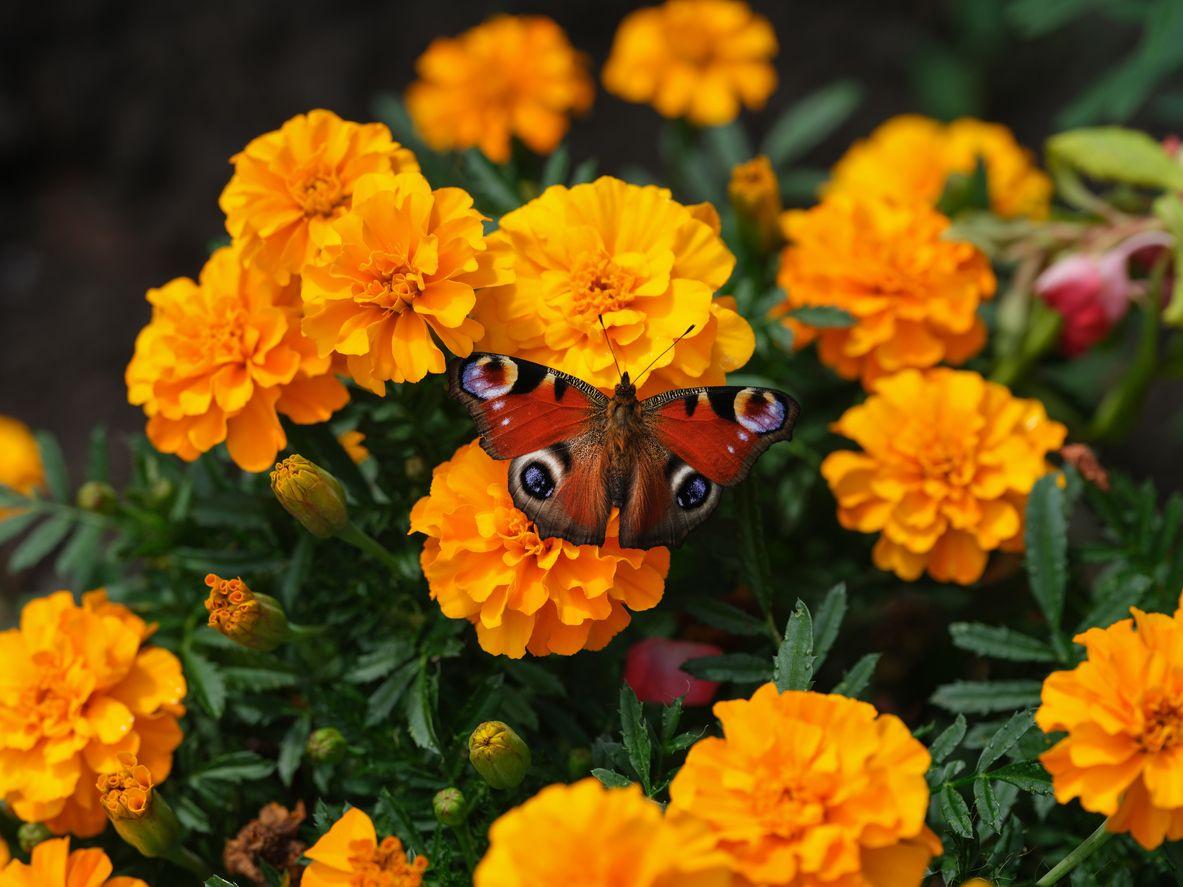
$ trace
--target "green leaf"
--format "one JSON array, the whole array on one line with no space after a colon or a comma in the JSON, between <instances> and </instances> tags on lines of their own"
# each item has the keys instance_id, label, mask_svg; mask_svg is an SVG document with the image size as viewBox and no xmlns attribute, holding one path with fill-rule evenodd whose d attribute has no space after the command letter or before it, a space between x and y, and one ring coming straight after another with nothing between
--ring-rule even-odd
<instances>
[{"instance_id":1,"label":"green leaf","mask_svg":"<svg viewBox=\"0 0 1183 887\"><path fill-rule=\"evenodd\" d=\"M54 569L60 575L73 578L73 586L79 588L90 587L89 579L93 572L103 534L102 526L92 524L80 525L58 556Z\"/></svg>"},{"instance_id":2,"label":"green leaf","mask_svg":"<svg viewBox=\"0 0 1183 887\"><path fill-rule=\"evenodd\" d=\"M680 669L700 679L714 681L731 681L737 683L764 683L771 677L771 668L768 660L764 657L746 653L735 653L716 656L702 657L686 661Z\"/></svg>"},{"instance_id":3,"label":"green leaf","mask_svg":"<svg viewBox=\"0 0 1183 887\"><path fill-rule=\"evenodd\" d=\"M1064 511L1064 501L1057 474L1050 473L1037 480L1029 496L1026 509L1026 564L1032 593L1053 630L1058 630L1062 614L1068 581L1067 554L1067 529Z\"/></svg>"},{"instance_id":4,"label":"green leaf","mask_svg":"<svg viewBox=\"0 0 1183 887\"><path fill-rule=\"evenodd\" d=\"M440 748L433 720L433 682L425 661L421 666L413 688L406 701L407 730L413 741L421 748L440 754Z\"/></svg>"},{"instance_id":5,"label":"green leaf","mask_svg":"<svg viewBox=\"0 0 1183 887\"><path fill-rule=\"evenodd\" d=\"M382 787L375 808L375 816L384 821L384 827L381 833L385 834L388 830L399 837L407 847L417 854L423 853L425 848L419 829L401 801L389 787Z\"/></svg>"},{"instance_id":6,"label":"green leaf","mask_svg":"<svg viewBox=\"0 0 1183 887\"><path fill-rule=\"evenodd\" d=\"M941 763L963 740L967 731L967 723L964 715L959 714L952 724L942 731L932 743L929 750L933 765Z\"/></svg>"},{"instance_id":7,"label":"green leaf","mask_svg":"<svg viewBox=\"0 0 1183 887\"><path fill-rule=\"evenodd\" d=\"M861 101L862 89L855 81L839 80L826 86L795 103L774 123L762 145L762 153L767 154L775 166L784 165L798 158L823 141L848 118Z\"/></svg>"},{"instance_id":8,"label":"green leaf","mask_svg":"<svg viewBox=\"0 0 1183 887\"><path fill-rule=\"evenodd\" d=\"M959 622L949 625L950 635L955 646L983 656L1022 662L1050 662L1056 660L1055 653L1043 642L1007 628L980 624Z\"/></svg>"},{"instance_id":9,"label":"green leaf","mask_svg":"<svg viewBox=\"0 0 1183 887\"><path fill-rule=\"evenodd\" d=\"M1077 629L1077 633L1092 627L1106 628L1121 619L1128 617L1130 607L1137 606L1145 595L1155 585L1151 577L1139 573L1131 573L1125 570L1120 570L1099 579L1096 591L1097 598Z\"/></svg>"},{"instance_id":10,"label":"green leaf","mask_svg":"<svg viewBox=\"0 0 1183 887\"><path fill-rule=\"evenodd\" d=\"M86 479L105 482L109 480L109 458L108 435L105 427L99 426L92 430L89 441Z\"/></svg>"},{"instance_id":11,"label":"green leaf","mask_svg":"<svg viewBox=\"0 0 1183 887\"><path fill-rule=\"evenodd\" d=\"M841 582L830 589L819 608L813 626L813 650L814 658L813 667L814 671L820 668L837 637L847 608L847 593L845 583Z\"/></svg>"},{"instance_id":12,"label":"green leaf","mask_svg":"<svg viewBox=\"0 0 1183 887\"><path fill-rule=\"evenodd\" d=\"M290 609L294 608L299 598L300 592L310 567L312 554L316 538L310 534L301 532L292 551L288 567L285 571L279 589L279 598L285 608Z\"/></svg>"},{"instance_id":13,"label":"green leaf","mask_svg":"<svg viewBox=\"0 0 1183 887\"><path fill-rule=\"evenodd\" d=\"M296 720L285 734L280 743L277 761L277 772L284 786L290 787L295 773L300 767L311 728L311 722L309 717L301 717Z\"/></svg>"},{"instance_id":14,"label":"green leaf","mask_svg":"<svg viewBox=\"0 0 1183 887\"><path fill-rule=\"evenodd\" d=\"M579 184L590 182L596 175L598 167L598 160L594 157L589 157L578 164L572 172L569 182L572 187Z\"/></svg>"},{"instance_id":15,"label":"green leaf","mask_svg":"<svg viewBox=\"0 0 1183 887\"><path fill-rule=\"evenodd\" d=\"M1183 202L1176 193L1167 193L1156 199L1153 205L1154 214L1163 222L1167 230L1174 238L1173 256L1175 269L1183 267ZM1183 325L1183 274L1175 273L1170 298L1163 310L1163 322L1173 326Z\"/></svg>"},{"instance_id":16,"label":"green leaf","mask_svg":"<svg viewBox=\"0 0 1183 887\"><path fill-rule=\"evenodd\" d=\"M983 158L979 155L976 160L975 167L971 173L952 173L946 179L942 193L937 203L937 209L945 215L951 217L967 212L982 212L990 210L990 201L987 169Z\"/></svg>"},{"instance_id":17,"label":"green leaf","mask_svg":"<svg viewBox=\"0 0 1183 887\"><path fill-rule=\"evenodd\" d=\"M703 130L704 140L724 168L730 170L752 157L752 150L743 127L736 122L720 126L709 127Z\"/></svg>"},{"instance_id":18,"label":"green leaf","mask_svg":"<svg viewBox=\"0 0 1183 887\"><path fill-rule=\"evenodd\" d=\"M773 679L779 691L794 690L806 691L810 688L813 672L813 630L811 617L808 608L799 598L788 622L783 640L774 659Z\"/></svg>"},{"instance_id":19,"label":"green leaf","mask_svg":"<svg viewBox=\"0 0 1183 887\"><path fill-rule=\"evenodd\" d=\"M631 688L626 684L622 684L620 694L620 713L623 744L631 765L648 795L651 789L650 777L651 765L651 743L641 703Z\"/></svg>"},{"instance_id":20,"label":"green leaf","mask_svg":"<svg viewBox=\"0 0 1183 887\"><path fill-rule=\"evenodd\" d=\"M35 511L25 511L0 520L0 544L18 536L41 518L42 513Z\"/></svg>"},{"instance_id":21,"label":"green leaf","mask_svg":"<svg viewBox=\"0 0 1183 887\"><path fill-rule=\"evenodd\" d=\"M62 514L51 518L29 533L12 554L8 566L11 572L16 573L36 565L64 540L74 526L73 517L68 514Z\"/></svg>"},{"instance_id":22,"label":"green leaf","mask_svg":"<svg viewBox=\"0 0 1183 887\"><path fill-rule=\"evenodd\" d=\"M1037 761L1013 763L990 773L990 778L1006 782L1015 786L1022 790L1042 795L1051 795L1053 791L1051 777L1041 764Z\"/></svg>"},{"instance_id":23,"label":"green leaf","mask_svg":"<svg viewBox=\"0 0 1183 887\"><path fill-rule=\"evenodd\" d=\"M870 683L882 654L872 653L863 656L849 669L845 673L840 681L833 689L833 693L851 698L859 698Z\"/></svg>"},{"instance_id":24,"label":"green leaf","mask_svg":"<svg viewBox=\"0 0 1183 887\"><path fill-rule=\"evenodd\" d=\"M987 742L982 752L976 767L977 772L982 773L1008 752L1034 725L1034 716L1032 711L1021 711L1014 714L1004 724Z\"/></svg>"},{"instance_id":25,"label":"green leaf","mask_svg":"<svg viewBox=\"0 0 1183 887\"><path fill-rule=\"evenodd\" d=\"M986 713L1008 711L1038 704L1041 685L1040 681L1013 680L1009 681L957 681L940 687L931 698L932 703L954 712L971 713Z\"/></svg>"},{"instance_id":26,"label":"green leaf","mask_svg":"<svg viewBox=\"0 0 1183 887\"><path fill-rule=\"evenodd\" d=\"M824 329L835 328L846 328L852 326L855 322L855 317L843 309L833 306L803 306L790 311L786 314L807 326Z\"/></svg>"},{"instance_id":27,"label":"green leaf","mask_svg":"<svg viewBox=\"0 0 1183 887\"><path fill-rule=\"evenodd\" d=\"M682 698L678 697L671 704L664 707L662 713L662 721L661 738L663 746L668 746L675 734L683 712Z\"/></svg>"},{"instance_id":28,"label":"green leaf","mask_svg":"<svg viewBox=\"0 0 1183 887\"><path fill-rule=\"evenodd\" d=\"M1046 144L1049 165L1062 164L1079 171L1094 179L1167 190L1183 190L1183 168L1168 155L1159 142L1144 132L1113 126L1075 129L1052 136Z\"/></svg>"},{"instance_id":29,"label":"green leaf","mask_svg":"<svg viewBox=\"0 0 1183 887\"><path fill-rule=\"evenodd\" d=\"M215 719L220 718L225 708L226 694L225 683L217 666L200 654L187 649L182 649L181 656L190 695Z\"/></svg>"},{"instance_id":30,"label":"green leaf","mask_svg":"<svg viewBox=\"0 0 1183 887\"><path fill-rule=\"evenodd\" d=\"M275 771L275 764L250 751L237 751L216 758L190 776L190 782L195 784L201 782L246 783L265 779Z\"/></svg>"},{"instance_id":31,"label":"green leaf","mask_svg":"<svg viewBox=\"0 0 1183 887\"><path fill-rule=\"evenodd\" d=\"M602 768L594 768L589 772L605 786L611 788L625 788L633 784L631 780L616 771Z\"/></svg>"},{"instance_id":32,"label":"green leaf","mask_svg":"<svg viewBox=\"0 0 1183 887\"><path fill-rule=\"evenodd\" d=\"M960 836L967 839L973 837L972 821L968 805L959 792L950 785L946 785L938 795L938 807L942 816L951 829Z\"/></svg>"},{"instance_id":33,"label":"green leaf","mask_svg":"<svg viewBox=\"0 0 1183 887\"><path fill-rule=\"evenodd\" d=\"M746 579L763 612L771 612L773 585L772 573L764 531L763 520L754 479L750 479L737 488L735 497L740 531L740 558Z\"/></svg>"},{"instance_id":34,"label":"green leaf","mask_svg":"<svg viewBox=\"0 0 1183 887\"><path fill-rule=\"evenodd\" d=\"M385 720L410 686L419 666L417 661L413 660L403 665L380 685L369 698L367 707L366 726L375 726Z\"/></svg>"},{"instance_id":35,"label":"green leaf","mask_svg":"<svg viewBox=\"0 0 1183 887\"><path fill-rule=\"evenodd\" d=\"M548 157L542 171L539 183L540 188L544 190L554 185L559 185L565 183L569 168L570 151L566 144L560 144Z\"/></svg>"},{"instance_id":36,"label":"green leaf","mask_svg":"<svg viewBox=\"0 0 1183 887\"><path fill-rule=\"evenodd\" d=\"M60 503L69 501L70 482L65 460L60 445L52 434L40 430L35 435L42 459L47 484L52 498Z\"/></svg>"},{"instance_id":37,"label":"green leaf","mask_svg":"<svg viewBox=\"0 0 1183 887\"><path fill-rule=\"evenodd\" d=\"M288 671L269 668L243 667L224 667L219 670L224 680L229 687L247 692L265 692L295 686L299 681L298 676Z\"/></svg>"},{"instance_id":38,"label":"green leaf","mask_svg":"<svg viewBox=\"0 0 1183 887\"><path fill-rule=\"evenodd\" d=\"M769 627L756 617L736 607L714 598L704 597L690 599L685 606L685 611L705 624L736 635L755 636L764 634Z\"/></svg>"},{"instance_id":39,"label":"green leaf","mask_svg":"<svg viewBox=\"0 0 1183 887\"><path fill-rule=\"evenodd\" d=\"M473 148L466 151L463 156L465 173L471 178L475 191L485 198L486 207L498 216L516 208L521 202L520 198L513 186L506 178L502 170L477 149Z\"/></svg>"},{"instance_id":40,"label":"green leaf","mask_svg":"<svg viewBox=\"0 0 1183 887\"><path fill-rule=\"evenodd\" d=\"M366 683L384 677L389 674L412 654L411 646L406 640L394 640L379 647L357 656L353 667L344 675L344 680L351 683Z\"/></svg>"},{"instance_id":41,"label":"green leaf","mask_svg":"<svg viewBox=\"0 0 1183 887\"><path fill-rule=\"evenodd\" d=\"M204 887L238 887L237 883L229 881L217 875L212 875L204 881Z\"/></svg>"},{"instance_id":42,"label":"green leaf","mask_svg":"<svg viewBox=\"0 0 1183 887\"><path fill-rule=\"evenodd\" d=\"M997 798L990 780L983 778L973 781L973 792L977 811L980 818L984 821L996 832L1000 831L1002 824L1001 807Z\"/></svg>"}]
</instances>

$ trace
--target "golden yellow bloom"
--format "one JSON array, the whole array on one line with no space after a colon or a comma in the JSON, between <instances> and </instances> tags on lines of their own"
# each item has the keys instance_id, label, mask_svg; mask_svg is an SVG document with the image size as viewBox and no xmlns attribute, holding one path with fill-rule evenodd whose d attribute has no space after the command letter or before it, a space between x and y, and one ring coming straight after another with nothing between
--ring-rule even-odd
<instances>
[{"instance_id":1,"label":"golden yellow bloom","mask_svg":"<svg viewBox=\"0 0 1183 887\"><path fill-rule=\"evenodd\" d=\"M603 74L605 89L631 102L649 103L666 118L683 118L704 126L727 124L737 116L741 107L761 109L777 85L776 71L771 62L778 49L775 33L769 21L739 0L668 0L662 5L632 11L620 22Z\"/></svg>"},{"instance_id":2,"label":"golden yellow bloom","mask_svg":"<svg viewBox=\"0 0 1183 887\"><path fill-rule=\"evenodd\" d=\"M586 57L573 49L561 27L545 16L498 15L454 38L436 38L415 64L420 79L411 85L406 96L408 112L425 141L435 150L463 149L476 146L493 162L504 163L511 158L511 137L517 137L534 152L546 154L556 149L568 128L570 115L588 110L595 94Z\"/></svg>"},{"instance_id":3,"label":"golden yellow bloom","mask_svg":"<svg viewBox=\"0 0 1183 887\"><path fill-rule=\"evenodd\" d=\"M320 538L328 538L341 532L348 526L349 519L344 490L336 477L299 454L294 454L276 464L270 475L271 488L279 503L311 533Z\"/></svg>"},{"instance_id":4,"label":"golden yellow bloom","mask_svg":"<svg viewBox=\"0 0 1183 887\"><path fill-rule=\"evenodd\" d=\"M904 369L965 362L985 345L986 327L976 313L980 304L994 295L996 282L988 260L973 244L943 239L950 220L928 206L834 196L808 211L792 210L783 215L784 234L790 242L782 254L778 280L788 297L772 311L776 317L803 307L839 307L855 319L852 326L841 328L815 328L789 315L783 322L794 334L793 348L800 348L817 339L819 359L847 379L860 378L868 389L877 377Z\"/></svg>"},{"instance_id":5,"label":"golden yellow bloom","mask_svg":"<svg viewBox=\"0 0 1183 887\"><path fill-rule=\"evenodd\" d=\"M19 493L27 495L42 487L45 481L40 451L34 435L27 425L14 418L0 415L0 487L6 487ZM12 515L16 510L0 508L0 520Z\"/></svg>"},{"instance_id":6,"label":"golden yellow bloom","mask_svg":"<svg viewBox=\"0 0 1183 887\"><path fill-rule=\"evenodd\" d=\"M924 776L931 760L925 748L896 716L878 713L872 705L845 697L811 692L778 692L773 684L765 684L749 699L719 702L713 708L723 727L724 738L705 738L694 745L670 787L669 814L692 816L709 824L735 871L753 884L811 887L835 883L865 884L871 887L919 887L930 858L941 851L940 843L924 824L930 793Z\"/></svg>"},{"instance_id":7,"label":"golden yellow bloom","mask_svg":"<svg viewBox=\"0 0 1183 887\"><path fill-rule=\"evenodd\" d=\"M417 856L413 861L409 860L398 837L386 837L379 843L373 823L369 816L358 808L350 808L304 855L313 862L304 871L301 887L342 887L349 885L365 887L419 887L428 862L426 856Z\"/></svg>"},{"instance_id":8,"label":"golden yellow bloom","mask_svg":"<svg viewBox=\"0 0 1183 887\"><path fill-rule=\"evenodd\" d=\"M355 464L360 464L370 457L370 451L364 446L365 433L355 429L341 433L337 438L339 443Z\"/></svg>"},{"instance_id":9,"label":"golden yellow bloom","mask_svg":"<svg viewBox=\"0 0 1183 887\"><path fill-rule=\"evenodd\" d=\"M610 517L606 544L577 546L560 538L540 538L530 520L513 506L508 490L508 462L492 460L475 441L459 448L451 459L435 468L429 495L419 500L411 511L411 531L428 535L420 560L432 595L449 618L465 618L475 624L479 643L486 652L520 658L527 649L535 655L557 654L570 655L582 649L600 650L630 622L629 610L648 610L660 601L669 564L669 549L632 550L619 547L617 515Z\"/></svg>"},{"instance_id":10,"label":"golden yellow bloom","mask_svg":"<svg viewBox=\"0 0 1183 887\"><path fill-rule=\"evenodd\" d=\"M645 798L637 786L609 790L592 777L569 785L551 785L495 821L489 831L489 850L475 871L474 887L549 887L576 883L584 887L728 887L732 882L724 856L714 849L714 841L708 829L694 820L663 816L659 806Z\"/></svg>"},{"instance_id":11,"label":"golden yellow bloom","mask_svg":"<svg viewBox=\"0 0 1183 887\"><path fill-rule=\"evenodd\" d=\"M833 176L826 189L827 193L869 198L887 198L936 204L951 173L972 174L980 158L985 163L991 208L1001 216L1042 218L1047 215L1053 187L1048 176L1036 167L1032 153L1018 144L1008 128L966 117L947 124L918 115L901 115L882 123L867 139L855 143L833 168Z\"/></svg>"},{"instance_id":12,"label":"golden yellow bloom","mask_svg":"<svg viewBox=\"0 0 1183 887\"><path fill-rule=\"evenodd\" d=\"M1106 815L1110 832L1127 832L1147 850L1156 848L1165 840L1183 840L1183 600L1174 616L1131 609L1132 616L1105 629L1093 628L1073 638L1087 650L1087 659L1072 670L1053 672L1044 682L1036 723L1045 732L1065 731L1068 735L1040 757L1052 777L1056 800L1064 804L1077 797L1084 809Z\"/></svg>"},{"instance_id":13,"label":"golden yellow bloom","mask_svg":"<svg viewBox=\"0 0 1183 887\"><path fill-rule=\"evenodd\" d=\"M323 422L348 401L348 391L333 374L331 356L317 356L314 344L301 335L296 288L279 286L241 264L237 246L219 248L204 265L198 282L181 277L147 293L153 308L152 319L137 337L135 353L126 371L129 403L142 406L148 417L147 435L156 448L191 461L225 440L232 460L246 471L261 471L271 465L287 441L277 414L282 413L301 425Z\"/></svg>"},{"instance_id":14,"label":"golden yellow bloom","mask_svg":"<svg viewBox=\"0 0 1183 887\"><path fill-rule=\"evenodd\" d=\"M33 848L30 863L26 864L15 858L3 866L4 860L0 859L0 887L149 887L143 880L130 877L110 877L114 867L102 848L89 848L70 851L70 839L66 837L42 842Z\"/></svg>"},{"instance_id":15,"label":"golden yellow bloom","mask_svg":"<svg viewBox=\"0 0 1183 887\"><path fill-rule=\"evenodd\" d=\"M455 188L432 189L419 173L368 176L356 183L352 210L323 231L323 250L304 270L302 293L304 308L303 332L315 340L322 358L334 352L343 355L353 379L381 396L387 382L421 381L428 373L442 373L446 362L432 335L454 354L467 357L483 330L470 316L476 301L475 289L512 280L486 247L482 217L465 191Z\"/></svg>"},{"instance_id":16,"label":"golden yellow bloom","mask_svg":"<svg viewBox=\"0 0 1183 887\"><path fill-rule=\"evenodd\" d=\"M832 429L856 442L863 451L840 450L829 455L820 468L838 503L838 518L844 527L866 533L881 533L874 549L875 565L911 581L926 571L936 580L970 585L981 577L990 550L1020 551L1023 547L1022 530L1026 499L1035 481L1050 470L1044 457L1062 444L1067 432L1062 424L1049 420L1040 401L1014 398L1006 387L987 381L976 373L939 368L923 373L911 370L881 379L865 402L846 411Z\"/></svg>"},{"instance_id":17,"label":"golden yellow bloom","mask_svg":"<svg viewBox=\"0 0 1183 887\"><path fill-rule=\"evenodd\" d=\"M778 178L768 157L761 155L736 166L732 171L728 187L728 195L741 220L751 228L762 248L770 249L780 240L779 219L783 209Z\"/></svg>"},{"instance_id":18,"label":"golden yellow bloom","mask_svg":"<svg viewBox=\"0 0 1183 887\"><path fill-rule=\"evenodd\" d=\"M657 362L641 389L642 396L676 387L723 384L724 373L740 368L754 350L754 333L729 299L712 296L728 279L736 261L720 238L718 214L707 204L688 208L676 202L665 188L635 186L607 176L591 183L569 188L554 185L538 198L501 218L499 230L489 237L491 249L512 264L515 282L483 292L475 314L487 330L480 348L521 357L567 371L601 388L612 389L619 380L598 319L601 315L622 367L636 374L693 324L694 331Z\"/></svg>"},{"instance_id":19,"label":"golden yellow bloom","mask_svg":"<svg viewBox=\"0 0 1183 887\"><path fill-rule=\"evenodd\" d=\"M232 640L244 646L268 652L274 649L291 636L286 616L278 600L268 595L255 593L239 578L225 580L212 573L205 576L205 584L211 589L204 604L209 613L208 625Z\"/></svg>"},{"instance_id":20,"label":"golden yellow bloom","mask_svg":"<svg viewBox=\"0 0 1183 887\"><path fill-rule=\"evenodd\" d=\"M219 200L231 238L242 241L243 262L260 269L283 285L311 258L323 229L349 210L356 182L367 173L393 173L419 170L414 155L392 139L388 127L379 123L361 124L345 121L326 109L290 118L281 128L257 137L231 159L235 171Z\"/></svg>"},{"instance_id":21,"label":"golden yellow bloom","mask_svg":"<svg viewBox=\"0 0 1183 887\"><path fill-rule=\"evenodd\" d=\"M63 591L29 602L23 609L19 627L0 633L0 794L19 817L30 822L45 822L56 832L87 836L99 833L107 821L94 789L98 771L117 770L119 752L135 753L159 784L171 769L172 753L182 739L178 722L186 686L179 661L169 650L143 645L154 629L121 605L109 602L104 591L86 593L79 607L69 592Z\"/></svg>"}]
</instances>

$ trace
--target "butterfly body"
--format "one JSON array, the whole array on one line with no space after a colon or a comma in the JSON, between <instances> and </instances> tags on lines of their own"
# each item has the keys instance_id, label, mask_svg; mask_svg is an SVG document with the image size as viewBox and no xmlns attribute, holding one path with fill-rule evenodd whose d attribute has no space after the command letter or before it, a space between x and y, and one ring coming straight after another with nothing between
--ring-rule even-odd
<instances>
[{"instance_id":1,"label":"butterfly body","mask_svg":"<svg viewBox=\"0 0 1183 887\"><path fill-rule=\"evenodd\" d=\"M676 545L714 510L722 488L741 481L758 455L774 442L790 438L799 407L789 395L756 387L708 387L676 390L641 400L626 372L610 398L578 378L541 365L503 355L475 353L450 367L450 393L467 406L480 431L482 446L493 458L510 460L509 487L515 505L534 521L541 537L557 536L578 544L603 544L612 507L620 509L620 545L635 548Z\"/></svg>"}]
</instances>

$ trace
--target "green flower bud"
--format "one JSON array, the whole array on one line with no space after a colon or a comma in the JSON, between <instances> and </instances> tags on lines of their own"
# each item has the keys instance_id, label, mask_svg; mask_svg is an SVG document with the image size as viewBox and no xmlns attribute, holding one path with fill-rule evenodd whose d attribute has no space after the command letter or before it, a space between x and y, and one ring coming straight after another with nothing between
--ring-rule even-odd
<instances>
[{"instance_id":1,"label":"green flower bud","mask_svg":"<svg viewBox=\"0 0 1183 887\"><path fill-rule=\"evenodd\" d=\"M156 793L150 772L131 754L119 753L120 771L100 774L96 784L100 797L100 804L120 836L143 855L152 858L170 857L176 848L181 834L180 823L166 801Z\"/></svg>"},{"instance_id":2,"label":"green flower bud","mask_svg":"<svg viewBox=\"0 0 1183 887\"><path fill-rule=\"evenodd\" d=\"M570 750L567 757L567 767L569 778L573 780L581 778L588 775L592 767L593 760L591 750L585 747L577 747Z\"/></svg>"},{"instance_id":3,"label":"green flower bud","mask_svg":"<svg viewBox=\"0 0 1183 887\"><path fill-rule=\"evenodd\" d=\"M340 731L331 727L325 727L314 731L308 738L305 750L308 758L317 763L336 764L344 758L348 745Z\"/></svg>"},{"instance_id":4,"label":"green flower bud","mask_svg":"<svg viewBox=\"0 0 1183 887\"><path fill-rule=\"evenodd\" d=\"M490 787L498 789L510 789L520 784L531 764L531 752L519 735L503 722L489 721L481 724L472 733L469 740L469 758L473 766Z\"/></svg>"},{"instance_id":5,"label":"green flower bud","mask_svg":"<svg viewBox=\"0 0 1183 887\"><path fill-rule=\"evenodd\" d=\"M88 481L81 486L77 492L76 501L77 506L84 510L104 514L109 514L114 510L118 499L116 491L110 484L100 481Z\"/></svg>"},{"instance_id":6,"label":"green flower bud","mask_svg":"<svg viewBox=\"0 0 1183 887\"><path fill-rule=\"evenodd\" d=\"M205 605L209 615L208 624L235 642L252 649L269 652L291 638L291 630L281 604L271 596L252 592L240 578L225 580L213 573L206 575L205 582L210 589Z\"/></svg>"},{"instance_id":7,"label":"green flower bud","mask_svg":"<svg viewBox=\"0 0 1183 887\"><path fill-rule=\"evenodd\" d=\"M349 521L343 488L336 478L299 454L289 457L276 465L270 476L272 490L281 505L311 533L319 538L327 538L338 534L348 526Z\"/></svg>"},{"instance_id":8,"label":"green flower bud","mask_svg":"<svg viewBox=\"0 0 1183 887\"><path fill-rule=\"evenodd\" d=\"M438 821L445 825L452 826L460 826L465 820L468 812L463 794L456 788L450 787L437 792L433 799L433 810Z\"/></svg>"},{"instance_id":9,"label":"green flower bud","mask_svg":"<svg viewBox=\"0 0 1183 887\"><path fill-rule=\"evenodd\" d=\"M26 822L22 824L18 831L18 842L21 849L24 853L29 853L39 844L48 839L53 837L51 830L43 823Z\"/></svg>"}]
</instances>

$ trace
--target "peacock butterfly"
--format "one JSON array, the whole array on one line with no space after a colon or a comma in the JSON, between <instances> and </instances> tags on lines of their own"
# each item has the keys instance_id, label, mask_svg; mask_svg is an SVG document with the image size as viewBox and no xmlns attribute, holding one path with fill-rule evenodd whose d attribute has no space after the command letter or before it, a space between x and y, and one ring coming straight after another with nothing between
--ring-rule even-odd
<instances>
[{"instance_id":1,"label":"peacock butterfly","mask_svg":"<svg viewBox=\"0 0 1183 887\"><path fill-rule=\"evenodd\" d=\"M758 456L775 442L790 439L800 406L790 395L767 388L726 386L677 389L639 400L636 386L625 371L611 398L583 380L543 365L503 355L479 352L453 362L449 370L449 393L467 407L478 427L483 449L495 459L510 460L509 488L515 506L533 520L541 537L559 537L577 544L603 544L612 506L620 510L619 540L623 547L645 549L666 545L679 546L689 532L705 520L718 504L721 489L742 482Z\"/></svg>"}]
</instances>

